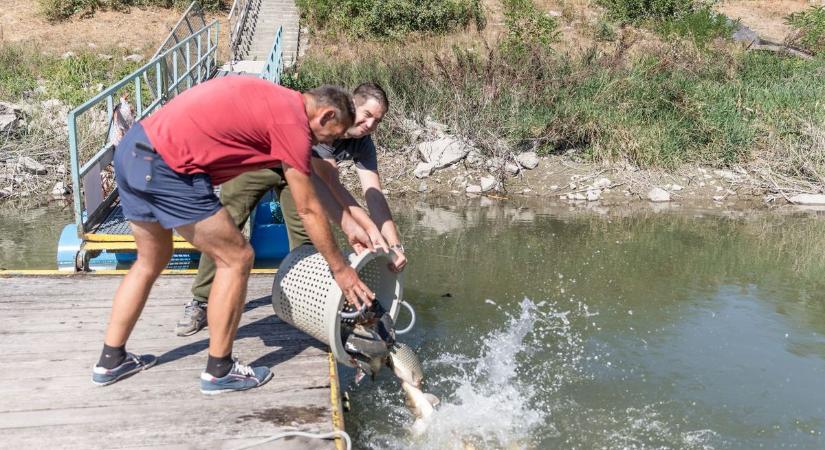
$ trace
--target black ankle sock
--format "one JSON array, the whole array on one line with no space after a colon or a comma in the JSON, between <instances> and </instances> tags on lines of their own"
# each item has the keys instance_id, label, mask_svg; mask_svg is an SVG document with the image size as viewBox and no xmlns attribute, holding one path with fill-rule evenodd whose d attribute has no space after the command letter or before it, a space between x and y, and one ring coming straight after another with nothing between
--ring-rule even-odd
<instances>
[{"instance_id":1,"label":"black ankle sock","mask_svg":"<svg viewBox=\"0 0 825 450\"><path fill-rule=\"evenodd\" d=\"M126 356L125 346L115 347L110 347L104 343L103 349L99 360L98 365L107 369L112 369L120 365L125 360Z\"/></svg>"},{"instance_id":2,"label":"black ankle sock","mask_svg":"<svg viewBox=\"0 0 825 450\"><path fill-rule=\"evenodd\" d=\"M212 355L208 355L208 359L207 363L206 372L217 378L221 378L227 375L230 371L234 363L231 352L230 354L224 357L213 357Z\"/></svg>"}]
</instances>

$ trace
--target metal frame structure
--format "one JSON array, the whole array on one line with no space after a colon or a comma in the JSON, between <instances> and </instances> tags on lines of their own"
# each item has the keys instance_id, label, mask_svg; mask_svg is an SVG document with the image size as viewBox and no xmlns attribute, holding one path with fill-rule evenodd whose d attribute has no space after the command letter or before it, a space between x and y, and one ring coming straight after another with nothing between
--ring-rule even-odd
<instances>
[{"instance_id":1,"label":"metal frame structure","mask_svg":"<svg viewBox=\"0 0 825 450\"><path fill-rule=\"evenodd\" d=\"M257 2L259 0L234 0L229 15L230 39L229 43L230 49L230 65L241 58L241 49L247 29L247 22L250 16L251 7L253 2ZM249 45L249 38L245 44Z\"/></svg>"},{"instance_id":2,"label":"metal frame structure","mask_svg":"<svg viewBox=\"0 0 825 450\"><path fill-rule=\"evenodd\" d=\"M185 11L179 20L164 40L150 60L153 60L174 46L207 26L206 20L202 6L198 1L193 1ZM144 72L144 79L153 95L156 99L158 95L153 88L150 79L150 72ZM182 60L179 60L180 67L179 70L184 69L182 65L185 59L185 55L181 48L178 52ZM196 75L192 74L193 80ZM172 79L167 82L172 82Z\"/></svg>"},{"instance_id":3,"label":"metal frame structure","mask_svg":"<svg viewBox=\"0 0 825 450\"><path fill-rule=\"evenodd\" d=\"M267 58L266 64L261 74L261 77L276 84L280 84L283 65L283 52L282 43L283 27L280 25L276 32L272 47Z\"/></svg>"},{"instance_id":4,"label":"metal frame structure","mask_svg":"<svg viewBox=\"0 0 825 450\"><path fill-rule=\"evenodd\" d=\"M135 104L135 120L141 120L177 94L212 77L217 69L217 54L219 30L219 22L213 21L155 57L139 69L68 113L69 146L73 189L74 211L78 237L84 240L91 240L89 234L102 219L117 197L117 191L104 192L104 182L101 172L111 163L115 147L109 140L116 98L125 93L130 95ZM152 73L154 80L144 82L146 73ZM93 156L84 159L91 150ZM152 87L158 95L152 96Z\"/></svg>"}]
</instances>

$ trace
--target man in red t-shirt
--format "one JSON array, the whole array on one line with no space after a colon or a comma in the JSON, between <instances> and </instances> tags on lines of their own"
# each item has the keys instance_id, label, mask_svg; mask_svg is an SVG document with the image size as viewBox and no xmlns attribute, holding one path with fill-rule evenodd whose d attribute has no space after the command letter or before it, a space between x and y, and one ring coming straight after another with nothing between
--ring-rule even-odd
<instances>
[{"instance_id":1,"label":"man in red t-shirt","mask_svg":"<svg viewBox=\"0 0 825 450\"><path fill-rule=\"evenodd\" d=\"M120 200L125 216L130 222L137 248L138 258L117 289L100 359L93 369L92 381L99 385L108 385L153 365L157 359L151 355L137 355L125 352L125 344L140 315L153 283L167 264L173 252L173 229L205 254L214 259L218 267L211 292L208 319L210 333L209 352L206 370L201 375L201 392L210 394L249 389L260 386L273 376L267 367L249 367L232 358L232 347L245 300L247 281L254 258L253 251L213 192L213 184L219 184L247 171L281 165L302 220L313 243L329 264L335 278L349 302L357 306L370 303L374 295L344 259L333 238L328 220L313 189L310 174L311 145L320 142L328 143L341 136L354 122L354 108L351 97L339 87L324 86L302 94L256 78L240 76L230 76L206 82L183 93L146 119L132 127L116 148L114 160Z\"/></svg>"}]
</instances>

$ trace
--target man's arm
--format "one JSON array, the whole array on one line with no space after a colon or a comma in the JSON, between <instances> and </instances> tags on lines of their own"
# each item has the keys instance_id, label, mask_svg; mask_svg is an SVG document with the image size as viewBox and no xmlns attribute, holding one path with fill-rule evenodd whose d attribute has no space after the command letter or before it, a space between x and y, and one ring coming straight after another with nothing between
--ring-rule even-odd
<instances>
[{"instance_id":1,"label":"man's arm","mask_svg":"<svg viewBox=\"0 0 825 450\"><path fill-rule=\"evenodd\" d=\"M374 249L371 239L368 234L351 215L351 214L338 203L322 180L314 174L311 177L313 186L317 194L327 213L332 220L339 225L356 254L360 254L365 250L373 251Z\"/></svg>"},{"instance_id":2,"label":"man's arm","mask_svg":"<svg viewBox=\"0 0 825 450\"><path fill-rule=\"evenodd\" d=\"M284 174L293 196L296 209L313 244L325 259L329 265L337 284L340 286L348 302L360 308L362 302L370 305L375 296L373 292L362 282L355 271L345 260L334 240L328 219L316 194L310 177L283 162Z\"/></svg>"},{"instance_id":3,"label":"man's arm","mask_svg":"<svg viewBox=\"0 0 825 450\"><path fill-rule=\"evenodd\" d=\"M375 247L381 247L389 252L389 246L378 227L369 215L358 203L352 195L340 181L340 174L336 163L334 159L325 159L312 157L313 173L320 179L341 207L346 209L351 215L354 220L366 231Z\"/></svg>"},{"instance_id":4,"label":"man's arm","mask_svg":"<svg viewBox=\"0 0 825 450\"><path fill-rule=\"evenodd\" d=\"M372 220L376 223L379 228L381 233L386 239L390 247L394 250L398 257L394 263L394 270L402 271L407 261L398 231L393 219L391 213L387 200L382 191L380 179L377 171L365 169L357 168L358 175Z\"/></svg>"}]
</instances>

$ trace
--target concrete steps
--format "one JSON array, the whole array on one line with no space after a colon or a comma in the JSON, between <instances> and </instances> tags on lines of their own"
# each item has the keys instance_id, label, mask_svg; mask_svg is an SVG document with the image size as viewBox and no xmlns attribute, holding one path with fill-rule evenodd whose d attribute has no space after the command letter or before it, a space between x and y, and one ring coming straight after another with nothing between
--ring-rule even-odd
<instances>
[{"instance_id":1,"label":"concrete steps","mask_svg":"<svg viewBox=\"0 0 825 450\"><path fill-rule=\"evenodd\" d=\"M283 59L285 67L291 66L297 58L300 40L301 39L299 25L300 18L298 9L293 0L259 0L258 4L253 4L244 32L245 36L242 54L238 55L250 69L254 66L253 61L265 61L271 51L276 32L279 26L283 27L282 38Z\"/></svg>"}]
</instances>

